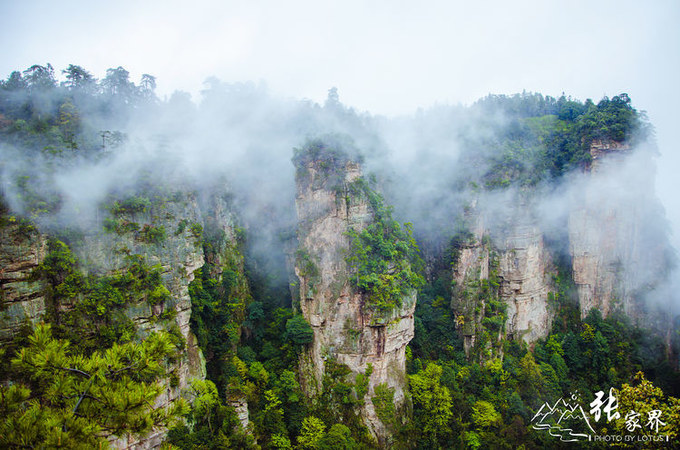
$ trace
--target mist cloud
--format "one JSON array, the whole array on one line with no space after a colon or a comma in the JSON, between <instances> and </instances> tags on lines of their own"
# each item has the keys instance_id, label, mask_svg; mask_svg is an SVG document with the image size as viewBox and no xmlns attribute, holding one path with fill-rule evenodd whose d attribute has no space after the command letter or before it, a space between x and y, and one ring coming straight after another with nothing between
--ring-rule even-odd
<instances>
[{"instance_id":1,"label":"mist cloud","mask_svg":"<svg viewBox=\"0 0 680 450\"><path fill-rule=\"evenodd\" d=\"M632 292L646 287L661 290L659 274L672 258L668 249L669 229L653 186L655 170L652 149L633 149L624 156L604 159L595 172L573 171L555 181L532 155L517 160L513 170L529 175L529 184L488 189L489 174L494 172L507 143L502 136L512 136L519 124L511 112L495 106L495 96L471 107L442 105L395 118L360 114L340 102L334 89L324 104L276 97L262 83L225 83L213 78L207 80L200 99L194 103L188 94L177 92L166 101L145 101L132 108L109 102L107 114L97 114L90 103L80 103L84 127L92 139L103 139L99 154L57 158L40 148L21 149L6 143L1 145L3 193L15 211L27 213L27 196L17 188L17 177L28 176L32 190L59 203L53 214L40 216L41 223L81 227L95 227L107 197L135 190L140 179L205 192L219 185L233 194L238 212L250 232L253 251L267 261L272 253L280 255L274 263L283 266L281 234L290 235L296 226L294 169L291 160L294 148L302 146L307 139L333 133L349 136L364 155L364 171L376 175L399 220L412 222L425 252L441 252L464 223L464 214L472 208L483 219L484 225L500 248L509 224L522 222L540 229L559 251L569 251L569 214L582 207L590 214L610 214L616 232L611 258L623 263L626 288ZM42 96L42 102L53 107L64 97L56 98ZM122 136L118 141L106 141L105 132ZM631 249L629 239L639 244Z\"/></svg>"}]
</instances>

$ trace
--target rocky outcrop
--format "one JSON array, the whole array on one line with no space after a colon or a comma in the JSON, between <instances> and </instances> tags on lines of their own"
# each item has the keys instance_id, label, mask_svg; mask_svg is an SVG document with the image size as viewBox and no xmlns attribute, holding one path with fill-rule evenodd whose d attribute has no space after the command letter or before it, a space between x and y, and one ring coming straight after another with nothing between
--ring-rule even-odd
<instances>
[{"instance_id":1,"label":"rocky outcrop","mask_svg":"<svg viewBox=\"0 0 680 450\"><path fill-rule=\"evenodd\" d=\"M622 156L629 151L629 147L614 142L594 141L590 151L592 161L585 170L586 176L573 194L568 221L569 244L572 261L573 281L577 287L581 314L584 318L593 307L600 310L604 316L608 315L616 299L621 300L625 295L623 288L622 268L625 249L631 247L622 240L627 240L632 243L631 226L634 221L630 219L617 200L619 193L605 192L610 188L606 184L600 185L597 181L604 165L619 164ZM616 162L611 159L620 160Z\"/></svg>"},{"instance_id":2,"label":"rocky outcrop","mask_svg":"<svg viewBox=\"0 0 680 450\"><path fill-rule=\"evenodd\" d=\"M393 389L395 405L404 404L407 386L405 370L405 350L414 333L415 291L403 298L400 306L385 313L376 312L367 306L365 296L350 284L348 266L346 260L350 247L349 228L360 231L373 220L371 208L365 198L351 196L348 186L361 177L360 166L348 160L330 174L327 166L322 161L312 161L298 168L298 187L296 204L299 221L299 247L296 257L295 271L299 282L299 308L314 330L314 338L301 362L302 381L305 389L312 396L320 393L326 360L330 359L349 368L353 376L366 373L370 364L372 372L368 380L368 391L361 409L362 418L374 436L384 445L389 437L389 430L379 417L371 400L378 385L383 384Z\"/></svg>"},{"instance_id":3,"label":"rocky outcrop","mask_svg":"<svg viewBox=\"0 0 680 450\"><path fill-rule=\"evenodd\" d=\"M581 208L571 212L569 219L570 251L572 258L572 266L573 280L577 288L581 313L583 317L593 308L600 310L604 316L608 315L612 307L613 300L623 294L621 290L621 261L617 253L618 243L617 231L619 227L615 225L616 215L613 211L596 208Z\"/></svg>"},{"instance_id":4,"label":"rocky outcrop","mask_svg":"<svg viewBox=\"0 0 680 450\"><path fill-rule=\"evenodd\" d=\"M218 188L205 198L198 198L190 189L176 191L154 192L141 192L128 198L119 198L119 202L99 212L96 220L86 223L83 232L70 242L71 250L83 272L94 276L109 275L126 269L130 255L140 255L145 265L159 268L163 285L170 291L167 299L159 304L140 301L126 305L124 314L135 323L142 338L153 331L166 330L181 336L185 343L182 351L169 370L163 393L157 399L155 407L165 407L191 391L188 387L192 378L204 379L206 375L205 360L190 327L192 308L188 285L194 280L194 272L204 266L207 257L212 258L211 267L220 272L226 264L222 259L226 248L235 246L236 236L233 209L229 203L227 194L221 195ZM0 286L2 294L2 309L0 313L0 339L8 343L24 324L41 320L45 311L45 287L35 272L45 258L47 250L47 237L25 221L5 213L1 216L0 237ZM136 438L130 436L111 441L112 446L120 448L143 449L159 447L165 439L166 429L157 429L148 435ZM247 402L240 398L237 411L242 420L244 429L248 428ZM209 230L215 251L206 256L203 249L204 230ZM242 260L236 268L243 274ZM217 279L220 273L210 274ZM56 306L68 309L68 305Z\"/></svg>"},{"instance_id":5,"label":"rocky outcrop","mask_svg":"<svg viewBox=\"0 0 680 450\"><path fill-rule=\"evenodd\" d=\"M249 425L250 425L248 405L247 400L243 397L239 397L230 400L229 404L234 410L238 421L243 430L249 430Z\"/></svg>"},{"instance_id":6,"label":"rocky outcrop","mask_svg":"<svg viewBox=\"0 0 680 450\"><path fill-rule=\"evenodd\" d=\"M163 237L151 242L136 232L98 231L86 234L83 239L72 243L73 251L83 268L93 274L104 274L117 272L126 267L126 255L141 255L148 266L160 266L163 284L170 290L170 299L157 305L141 302L128 306L125 313L137 326L142 336L155 331L177 329L185 341L185 347L170 372L172 377L165 380L166 388L157 399L155 407L168 405L187 392L191 378L205 379L205 363L195 337L190 331L191 301L188 289L189 284L194 278L194 271L204 265L204 255L198 230L202 228L204 219L198 202L194 195L183 192L176 192L165 198L155 198L145 209L113 213L113 219L121 223L137 225L131 228L163 230ZM129 438L112 442L115 447L138 449L156 448L164 441L166 430L160 429L138 439ZM158 320L164 314L169 312L171 320Z\"/></svg>"},{"instance_id":7,"label":"rocky outcrop","mask_svg":"<svg viewBox=\"0 0 680 450\"><path fill-rule=\"evenodd\" d=\"M520 338L530 343L547 336L550 331L553 311L548 299L555 290L553 275L557 273L552 261L568 253L582 317L594 308L606 316L618 307L642 326L659 320L654 315L655 303L643 300L663 281L670 263L662 213L654 192L651 153L641 148L634 153L628 145L609 141L594 141L590 149L591 160L584 170L564 184L549 205L533 205L530 191L487 197L483 208L475 202L467 209L463 227L454 240L453 289L451 306L468 355L475 346L489 354L492 346L502 336ZM493 309L488 307L496 300L503 302L506 316L503 332L496 335ZM546 245L546 236L550 236L552 246ZM554 229L557 222L563 224L559 230Z\"/></svg>"},{"instance_id":8,"label":"rocky outcrop","mask_svg":"<svg viewBox=\"0 0 680 450\"><path fill-rule=\"evenodd\" d=\"M470 208L465 219L465 230L461 230L454 239L453 289L451 306L454 313L457 327L463 336L466 354L470 355L471 350L477 345L481 355L491 356L493 347L505 336L523 340L529 344L548 335L552 320L551 312L548 303L548 294L553 291L551 255L545 247L542 232L534 219L526 199L518 198L506 209L506 217L495 217L493 227L485 227L486 217L475 207Z\"/></svg>"},{"instance_id":9,"label":"rocky outcrop","mask_svg":"<svg viewBox=\"0 0 680 450\"><path fill-rule=\"evenodd\" d=\"M581 315L585 317L592 308L598 309L605 316L618 307L640 325L658 327L657 306L662 311L672 309L661 300L652 300L654 290L662 284L672 263L669 256L670 248L663 210L655 194L653 153L644 147L633 150L629 145L610 141L594 141L591 147L592 162L586 168L572 196L568 224L569 239L573 278L578 290ZM664 312L659 312L663 323L667 317Z\"/></svg>"},{"instance_id":10,"label":"rocky outcrop","mask_svg":"<svg viewBox=\"0 0 680 450\"><path fill-rule=\"evenodd\" d=\"M545 247L541 231L534 223L514 222L509 234L505 238L499 249L500 256L499 260L500 296L502 300L507 306L506 333L511 336L522 339L530 343L547 336L550 331L552 320L550 309L548 303L548 294L553 291L551 257Z\"/></svg>"},{"instance_id":11,"label":"rocky outcrop","mask_svg":"<svg viewBox=\"0 0 680 450\"><path fill-rule=\"evenodd\" d=\"M34 272L45 257L46 249L46 237L35 228L25 221L7 213L3 213L0 217L0 343L8 343L18 333L24 324L32 325L45 313L45 298L42 284L35 276Z\"/></svg>"},{"instance_id":12,"label":"rocky outcrop","mask_svg":"<svg viewBox=\"0 0 680 450\"><path fill-rule=\"evenodd\" d=\"M582 316L586 316L592 308L598 309L605 316L618 306L629 316L641 324L648 321L651 304L644 304L642 291L651 292L663 279L670 264L667 258L669 248L665 236L662 211L654 192L653 164L650 153L643 148L633 152L628 145L605 141L595 141L591 148L592 162L586 169L572 193L568 222L569 249L572 260L573 280L577 287L580 306Z\"/></svg>"},{"instance_id":13,"label":"rocky outcrop","mask_svg":"<svg viewBox=\"0 0 680 450\"><path fill-rule=\"evenodd\" d=\"M451 308L455 319L456 327L463 338L463 342L466 355L470 356L472 350L477 342L477 337L481 331L481 324L489 294L497 298L497 286L488 286L489 273L494 271L492 266L497 266L497 257L492 252L486 236L486 231L482 217L471 209L466 215L465 230L460 230L453 241L452 291ZM487 283L483 293L481 283Z\"/></svg>"}]
</instances>

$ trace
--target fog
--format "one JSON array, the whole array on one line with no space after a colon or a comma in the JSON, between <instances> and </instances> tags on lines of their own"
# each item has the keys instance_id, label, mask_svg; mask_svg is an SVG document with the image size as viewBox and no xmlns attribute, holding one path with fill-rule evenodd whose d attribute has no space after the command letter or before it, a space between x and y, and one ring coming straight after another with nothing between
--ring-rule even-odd
<instances>
[{"instance_id":1,"label":"fog","mask_svg":"<svg viewBox=\"0 0 680 450\"><path fill-rule=\"evenodd\" d=\"M177 89L188 92L198 104L205 78L212 75L230 83L246 80L263 81L277 97L323 103L329 87L338 86L345 102L358 110L386 116L408 115L435 104L468 105L489 93L515 93L526 89L557 97L563 93L582 99L629 92L638 109L647 111L656 128L661 155L657 180L659 194L676 231L680 229L680 206L675 173L680 166L677 149L675 110L680 102L680 92L674 87L680 74L680 5L674 0L663 0L651 3L611 0L592 2L491 1L478 3L435 0L424 5L390 1L364 2L352 0L340 4L302 0L283 3L199 0L191 3L169 0L162 6L129 1L95 4L81 0L66 0L58 3L38 0L0 3L0 35L4 43L0 71L3 76L36 63L50 62L61 69L71 63L81 64L101 78L108 67L125 66L137 80L146 72L158 76L158 96L170 98ZM675 244L680 244L680 231L674 233Z\"/></svg>"},{"instance_id":2,"label":"fog","mask_svg":"<svg viewBox=\"0 0 680 450\"><path fill-rule=\"evenodd\" d=\"M233 195L236 212L248 232L251 251L270 272L285 273L283 235L292 236L296 227L293 152L309 139L331 135L345 136L363 155L364 173L377 175L378 184L401 222L412 222L423 251L430 261L446 251L453 236L464 230L468 216L479 217L495 245L502 248L505 237L520 225L535 227L553 247L553 251L568 254L573 243L572 214L583 210L593 225L583 238L594 252L602 252L604 264L622 264L622 290L628 293L648 292L655 303L678 306L678 298L669 296L678 273L668 274L675 262L669 242L671 230L654 186L658 153L653 135L632 141L635 145L596 160L588 171L577 167L558 177L545 165L540 145L529 143L513 150L513 133L523 133L520 120L508 102L546 99L526 92L512 97L492 96L470 106L442 104L407 115L388 117L360 112L345 104L338 89L330 88L323 103L283 97L271 92L264 83L228 83L212 77L205 81L199 99L194 103L188 94L177 91L164 101L128 80L119 81L116 93L110 94L112 72L100 83L104 90L98 95L83 95L74 87L29 88L24 94L9 98L9 107L30 102L34 114L62 113L66 100L74 102L79 126L73 149L53 149L52 143L25 141L0 143L3 194L14 212L34 215L39 225L47 229L70 226L100 233L100 219L107 214L105 203L140 189L140 179L148 186L194 190L202 197L219 187Z\"/></svg>"}]
</instances>

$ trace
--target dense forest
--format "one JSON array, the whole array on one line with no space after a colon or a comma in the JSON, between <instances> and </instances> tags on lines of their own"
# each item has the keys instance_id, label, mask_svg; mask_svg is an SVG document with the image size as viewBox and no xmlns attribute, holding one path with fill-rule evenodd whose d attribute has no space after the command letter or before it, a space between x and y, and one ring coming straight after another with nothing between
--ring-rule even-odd
<instances>
[{"instance_id":1,"label":"dense forest","mask_svg":"<svg viewBox=\"0 0 680 450\"><path fill-rule=\"evenodd\" d=\"M554 205L607 158L592 149L625 150L624 158L654 158L653 128L625 93L596 102L536 94L490 95L469 106L436 107L411 117L389 119L358 112L342 104L333 88L324 104L275 99L260 86L207 80L199 104L180 91L162 100L155 93L155 77L146 74L136 85L122 67L108 70L100 81L81 66L71 65L57 74L50 64L13 72L0 84L0 113L2 270L20 266L30 245L44 255L23 278L1 277L0 446L7 448L75 448L122 447L155 431L161 438L141 445L183 448L357 449L362 448L606 448L613 442L581 437L634 436L618 445L639 448L680 447L680 316L666 304L651 301L675 266L664 217L654 199L633 211L649 220L639 226L642 245L661 256L639 258L639 276L596 306L585 310L567 230L574 223ZM323 282L319 257L301 243L304 236L314 236L312 219L298 223L304 189L332 196L339 209L369 222L340 234L350 244L339 266L347 268L347 289L362 299L361 307L385 328L400 321L392 312L409 307L408 298L416 298L412 339L405 349L404 400L398 403L393 385L368 383L375 369L369 362L358 374L329 350L317 387L306 370L319 328L305 309ZM545 229L539 244L550 256L544 264L546 330L508 328L520 311L512 302L505 262L525 247L509 248L515 203L531 205L532 227ZM577 438L555 432L539 413L561 399L578 401L587 415L569 419ZM472 251L486 264L478 276L464 278L460 269ZM44 306L35 317L16 313L15 304L40 298ZM637 254L607 270L624 275ZM375 429L364 420L367 404L382 425ZM363 174L347 182L345 176L360 165ZM183 372L186 367L203 367L190 378ZM179 270L166 261L190 261Z\"/></svg>"}]
</instances>

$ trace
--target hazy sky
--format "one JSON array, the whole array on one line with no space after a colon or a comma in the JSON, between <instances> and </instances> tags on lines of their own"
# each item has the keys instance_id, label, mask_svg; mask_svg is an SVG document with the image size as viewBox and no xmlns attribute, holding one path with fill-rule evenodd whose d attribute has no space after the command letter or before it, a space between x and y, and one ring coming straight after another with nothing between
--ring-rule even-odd
<instances>
[{"instance_id":1,"label":"hazy sky","mask_svg":"<svg viewBox=\"0 0 680 450\"><path fill-rule=\"evenodd\" d=\"M71 63L81 65L101 78L109 67L124 66L136 83L143 72L158 76L158 93L162 96L178 89L198 94L206 77L213 75L224 81L263 81L274 94L323 101L329 88L336 85L342 102L361 111L389 115L412 112L435 103L469 103L489 93L513 93L528 90L558 97L562 92L582 100L627 92L638 109L646 110L655 125L663 157L659 161L659 187L666 207L680 235L680 186L677 132L680 125L680 0L546 1L403 1L397 0L289 1L71 1L0 0L0 78L35 64L51 63L59 72Z\"/></svg>"}]
</instances>

